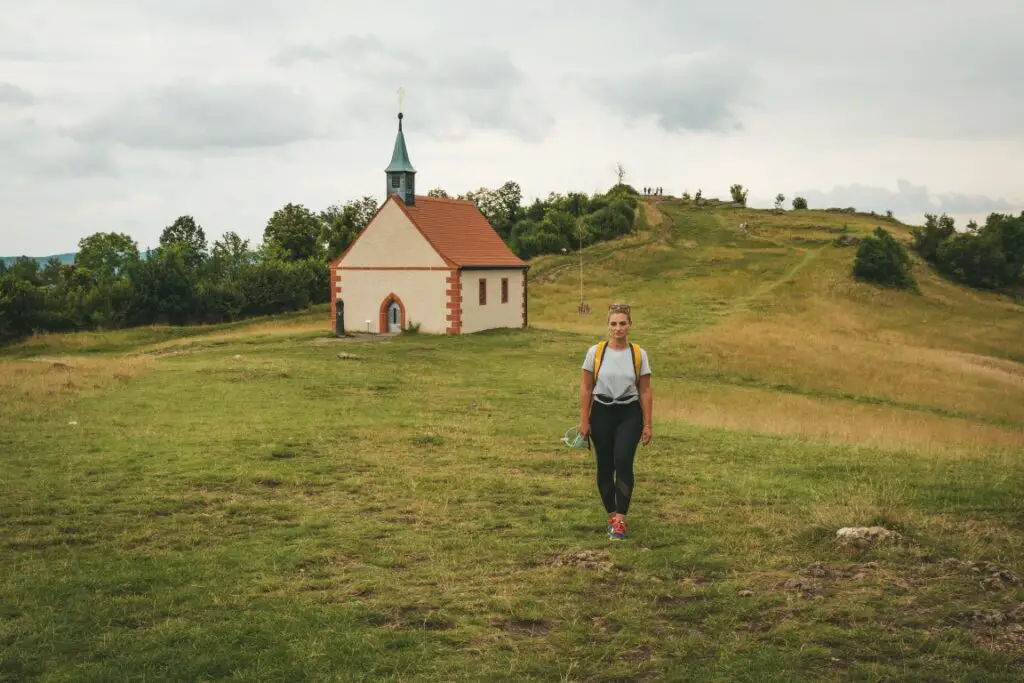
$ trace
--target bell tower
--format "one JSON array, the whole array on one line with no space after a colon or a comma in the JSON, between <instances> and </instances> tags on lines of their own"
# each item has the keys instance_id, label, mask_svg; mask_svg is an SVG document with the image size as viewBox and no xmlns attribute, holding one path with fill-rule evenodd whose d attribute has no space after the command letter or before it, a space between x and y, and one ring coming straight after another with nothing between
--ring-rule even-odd
<instances>
[{"instance_id":1,"label":"bell tower","mask_svg":"<svg viewBox=\"0 0 1024 683\"><path fill-rule=\"evenodd\" d=\"M399 97L398 130L390 163L386 169L387 188L384 197L397 194L407 206L413 206L415 202L415 176L416 172L410 161L403 132L402 121L404 116L401 110L404 96L404 89L400 87L398 91Z\"/></svg>"}]
</instances>

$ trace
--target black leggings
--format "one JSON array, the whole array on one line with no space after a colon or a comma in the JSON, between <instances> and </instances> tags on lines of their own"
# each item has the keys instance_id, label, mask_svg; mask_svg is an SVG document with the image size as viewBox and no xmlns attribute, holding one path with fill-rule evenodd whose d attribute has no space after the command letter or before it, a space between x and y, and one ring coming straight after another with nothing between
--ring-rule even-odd
<instances>
[{"instance_id":1,"label":"black leggings","mask_svg":"<svg viewBox=\"0 0 1024 683\"><path fill-rule=\"evenodd\" d=\"M639 401L616 405L605 405L593 400L590 419L591 437L596 452L597 486L607 513L617 512L625 515L628 511L634 484L633 465L636 449L642 436L643 422L643 412Z\"/></svg>"}]
</instances>

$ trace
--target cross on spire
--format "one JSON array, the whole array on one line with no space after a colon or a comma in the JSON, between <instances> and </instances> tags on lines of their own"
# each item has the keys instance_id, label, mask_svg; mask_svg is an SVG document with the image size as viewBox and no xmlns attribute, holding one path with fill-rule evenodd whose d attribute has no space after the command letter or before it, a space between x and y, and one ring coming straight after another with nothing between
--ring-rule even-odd
<instances>
[{"instance_id":1,"label":"cross on spire","mask_svg":"<svg viewBox=\"0 0 1024 683\"><path fill-rule=\"evenodd\" d=\"M397 193L406 205L411 206L415 205L415 170L410 161L402 127L404 97L405 91L404 87L398 87L397 92L399 100L398 129L391 162L385 170L387 179L387 196Z\"/></svg>"}]
</instances>

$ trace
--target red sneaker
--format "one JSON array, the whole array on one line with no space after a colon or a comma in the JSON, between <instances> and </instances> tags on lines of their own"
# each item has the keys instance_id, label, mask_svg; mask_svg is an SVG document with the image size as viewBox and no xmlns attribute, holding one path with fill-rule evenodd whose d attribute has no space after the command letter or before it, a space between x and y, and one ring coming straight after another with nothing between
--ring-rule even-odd
<instances>
[{"instance_id":1,"label":"red sneaker","mask_svg":"<svg viewBox=\"0 0 1024 683\"><path fill-rule=\"evenodd\" d=\"M625 516L616 512L612 517L609 523L609 540L622 540L625 538L627 531L627 526Z\"/></svg>"}]
</instances>

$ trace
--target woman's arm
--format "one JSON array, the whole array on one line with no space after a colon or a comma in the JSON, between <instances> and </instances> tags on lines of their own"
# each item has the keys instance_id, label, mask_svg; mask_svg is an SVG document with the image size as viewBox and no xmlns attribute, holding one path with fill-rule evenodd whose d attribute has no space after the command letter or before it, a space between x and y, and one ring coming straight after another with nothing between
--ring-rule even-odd
<instances>
[{"instance_id":1,"label":"woman's arm","mask_svg":"<svg viewBox=\"0 0 1024 683\"><path fill-rule=\"evenodd\" d=\"M584 369L581 376L579 394L579 401L580 419L579 432L586 437L590 432L590 414L594 377L593 373Z\"/></svg>"},{"instance_id":2,"label":"woman's arm","mask_svg":"<svg viewBox=\"0 0 1024 683\"><path fill-rule=\"evenodd\" d=\"M651 386L651 375L642 375L639 381L639 391L643 415L643 421L642 441L644 445L648 444L652 438L653 428L653 398Z\"/></svg>"}]
</instances>

